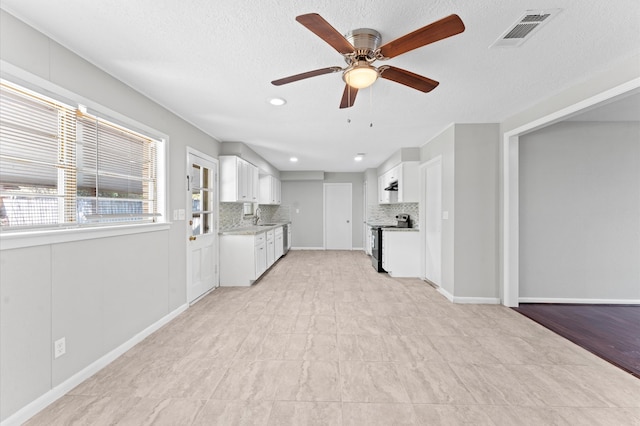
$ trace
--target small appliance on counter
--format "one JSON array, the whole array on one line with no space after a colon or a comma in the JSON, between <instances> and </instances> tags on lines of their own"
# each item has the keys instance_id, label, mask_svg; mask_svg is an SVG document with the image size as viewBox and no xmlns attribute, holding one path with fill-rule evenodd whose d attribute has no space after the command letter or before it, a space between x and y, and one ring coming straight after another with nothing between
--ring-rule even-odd
<instances>
[{"instance_id":1,"label":"small appliance on counter","mask_svg":"<svg viewBox=\"0 0 640 426\"><path fill-rule=\"evenodd\" d=\"M410 216L411 215L402 213L395 216L397 220L397 227L400 228L411 228L412 226Z\"/></svg>"}]
</instances>

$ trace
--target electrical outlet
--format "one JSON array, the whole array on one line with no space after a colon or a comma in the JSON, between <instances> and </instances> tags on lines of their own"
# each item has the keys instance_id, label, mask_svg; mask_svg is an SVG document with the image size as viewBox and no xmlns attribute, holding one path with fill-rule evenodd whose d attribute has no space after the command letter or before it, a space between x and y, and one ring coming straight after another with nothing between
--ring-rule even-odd
<instances>
[{"instance_id":1,"label":"electrical outlet","mask_svg":"<svg viewBox=\"0 0 640 426\"><path fill-rule=\"evenodd\" d=\"M66 350L66 342L64 337L60 339L59 339L54 342L54 359L59 357L65 354Z\"/></svg>"}]
</instances>

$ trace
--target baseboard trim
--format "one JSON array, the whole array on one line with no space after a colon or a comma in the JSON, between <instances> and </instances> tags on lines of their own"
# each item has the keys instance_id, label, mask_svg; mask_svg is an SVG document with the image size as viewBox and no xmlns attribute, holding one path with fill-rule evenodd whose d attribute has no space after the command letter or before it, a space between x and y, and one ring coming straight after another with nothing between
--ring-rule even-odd
<instances>
[{"instance_id":1,"label":"baseboard trim","mask_svg":"<svg viewBox=\"0 0 640 426\"><path fill-rule=\"evenodd\" d=\"M454 303L463 304L500 304L501 302L499 298L477 297L454 297Z\"/></svg>"},{"instance_id":2,"label":"baseboard trim","mask_svg":"<svg viewBox=\"0 0 640 426\"><path fill-rule=\"evenodd\" d=\"M447 298L447 299L453 303L460 304L500 304L501 302L499 298L477 297L458 297L451 294L446 290L441 287L437 287L437 291Z\"/></svg>"},{"instance_id":3,"label":"baseboard trim","mask_svg":"<svg viewBox=\"0 0 640 426\"><path fill-rule=\"evenodd\" d=\"M106 354L89 365L63 382L20 409L0 423L0 426L9 426L20 425L66 394L71 390L115 360L134 346L172 320L187 309L189 305L186 303L146 328L118 347Z\"/></svg>"},{"instance_id":4,"label":"baseboard trim","mask_svg":"<svg viewBox=\"0 0 640 426\"><path fill-rule=\"evenodd\" d=\"M437 290L437 291L449 300L449 301L453 303L454 301L454 296L442 287L438 287Z\"/></svg>"},{"instance_id":5,"label":"baseboard trim","mask_svg":"<svg viewBox=\"0 0 640 426\"><path fill-rule=\"evenodd\" d=\"M538 303L561 304L611 304L640 305L640 299L597 299L575 298L548 298L526 297L520 297L518 300L519 303Z\"/></svg>"},{"instance_id":6,"label":"baseboard trim","mask_svg":"<svg viewBox=\"0 0 640 426\"><path fill-rule=\"evenodd\" d=\"M290 251L291 250L298 250L321 251L325 251L327 250L323 247L291 247ZM360 247L354 247L350 250L353 251L364 251L364 248Z\"/></svg>"}]
</instances>

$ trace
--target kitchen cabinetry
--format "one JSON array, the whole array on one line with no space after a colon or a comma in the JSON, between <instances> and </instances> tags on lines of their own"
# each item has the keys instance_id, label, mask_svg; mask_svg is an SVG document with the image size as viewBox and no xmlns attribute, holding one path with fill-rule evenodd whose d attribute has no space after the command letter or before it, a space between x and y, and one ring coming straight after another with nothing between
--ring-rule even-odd
<instances>
[{"instance_id":1,"label":"kitchen cabinetry","mask_svg":"<svg viewBox=\"0 0 640 426\"><path fill-rule=\"evenodd\" d=\"M257 167L237 156L219 156L220 172L220 202L258 202L259 192L259 187L258 183L259 176Z\"/></svg>"},{"instance_id":2,"label":"kitchen cabinetry","mask_svg":"<svg viewBox=\"0 0 640 426\"><path fill-rule=\"evenodd\" d=\"M268 269L267 256L266 233L262 232L254 235L222 235L220 239L220 286L249 286L263 274Z\"/></svg>"},{"instance_id":3,"label":"kitchen cabinetry","mask_svg":"<svg viewBox=\"0 0 640 426\"><path fill-rule=\"evenodd\" d=\"M395 277L418 277L420 274L420 260L419 231L400 231L383 229L383 233L382 242L383 246L382 251L382 261L383 269L387 271L390 276Z\"/></svg>"},{"instance_id":4,"label":"kitchen cabinetry","mask_svg":"<svg viewBox=\"0 0 640 426\"><path fill-rule=\"evenodd\" d=\"M275 231L271 230L266 233L266 258L267 268L273 265L276 259L275 257L274 232Z\"/></svg>"},{"instance_id":5,"label":"kitchen cabinetry","mask_svg":"<svg viewBox=\"0 0 640 426\"><path fill-rule=\"evenodd\" d=\"M270 175L264 175L260 177L260 188L259 203L262 204L273 205L277 205L281 204L281 184L280 180Z\"/></svg>"},{"instance_id":6,"label":"kitchen cabinetry","mask_svg":"<svg viewBox=\"0 0 640 426\"><path fill-rule=\"evenodd\" d=\"M263 232L254 233L250 231L241 231L237 233L222 233L220 240L220 286L250 286L283 255L283 226L278 226Z\"/></svg>"},{"instance_id":7,"label":"kitchen cabinetry","mask_svg":"<svg viewBox=\"0 0 640 426\"><path fill-rule=\"evenodd\" d=\"M378 177L378 204L384 204L415 202L419 202L419 189L418 168L419 162L414 161L403 162L394 167ZM392 190L384 190L393 184L396 189Z\"/></svg>"},{"instance_id":8,"label":"kitchen cabinetry","mask_svg":"<svg viewBox=\"0 0 640 426\"><path fill-rule=\"evenodd\" d=\"M255 276L254 280L261 276L267 269L267 261L266 248L265 233L262 233L255 236L255 247L254 251L255 263Z\"/></svg>"}]
</instances>

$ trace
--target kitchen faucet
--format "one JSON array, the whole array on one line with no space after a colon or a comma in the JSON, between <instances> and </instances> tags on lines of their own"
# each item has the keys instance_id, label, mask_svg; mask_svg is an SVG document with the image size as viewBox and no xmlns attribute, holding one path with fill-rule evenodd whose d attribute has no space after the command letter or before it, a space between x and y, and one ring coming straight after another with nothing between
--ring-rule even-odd
<instances>
[{"instance_id":1,"label":"kitchen faucet","mask_svg":"<svg viewBox=\"0 0 640 426\"><path fill-rule=\"evenodd\" d=\"M255 211L254 218L254 225L258 225L261 219L260 214L261 216L261 211L260 207L257 207Z\"/></svg>"}]
</instances>

